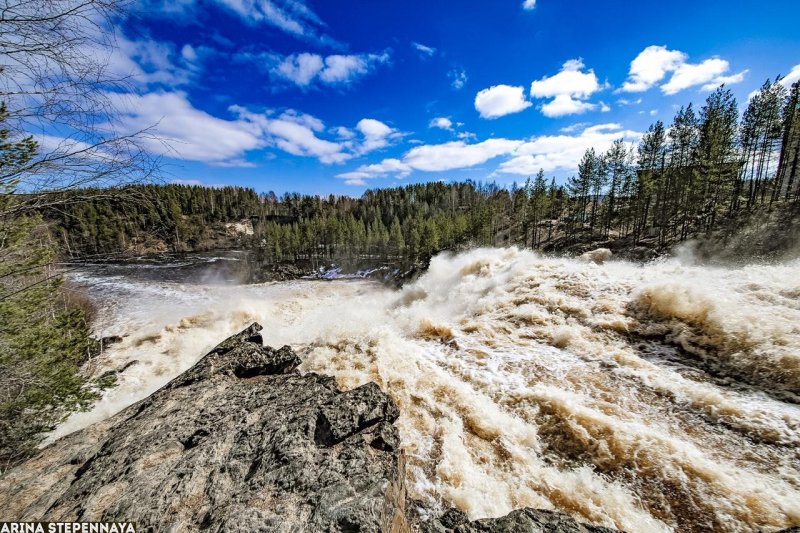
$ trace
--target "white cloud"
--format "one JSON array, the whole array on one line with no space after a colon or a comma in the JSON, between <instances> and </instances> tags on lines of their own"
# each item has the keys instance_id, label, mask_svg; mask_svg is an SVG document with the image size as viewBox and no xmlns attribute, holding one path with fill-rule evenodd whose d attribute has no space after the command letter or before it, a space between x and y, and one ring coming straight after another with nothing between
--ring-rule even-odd
<instances>
[{"instance_id":1,"label":"white cloud","mask_svg":"<svg viewBox=\"0 0 800 533\"><path fill-rule=\"evenodd\" d=\"M137 0L136 4L140 11L152 17L160 17L171 20L180 17L187 21L197 20L197 7L213 4L227 10L249 25L256 26L269 25L296 38L332 47L336 49L343 49L347 47L325 33L326 25L306 4L305 0L141 0Z\"/></svg>"},{"instance_id":2,"label":"white cloud","mask_svg":"<svg viewBox=\"0 0 800 533\"><path fill-rule=\"evenodd\" d=\"M189 44L185 44L181 50L181 56L186 60L190 62L194 62L198 59L198 55L196 49Z\"/></svg>"},{"instance_id":3,"label":"white cloud","mask_svg":"<svg viewBox=\"0 0 800 533\"><path fill-rule=\"evenodd\" d=\"M642 132L623 129L617 122L588 126L584 124L575 124L563 130L565 134L540 136L527 140L518 140L502 138L492 138L478 143L468 144L462 141L457 141L433 145L423 145L412 148L400 159L386 159L377 164L363 165L352 171L337 175L351 185L365 185L368 179L391 176L405 177L415 170L427 172L439 172L474 167L498 157L506 157L496 171L500 173L532 176L540 169L547 171L559 170L574 171L578 162L585 151L592 147L599 151L606 151L616 139L622 139L632 146L641 139ZM566 133L581 130L578 134L566 134Z\"/></svg>"},{"instance_id":4,"label":"white cloud","mask_svg":"<svg viewBox=\"0 0 800 533\"><path fill-rule=\"evenodd\" d=\"M449 71L448 76L451 81L451 85L454 89L459 90L464 87L468 79L467 75L464 69L460 69L456 68Z\"/></svg>"},{"instance_id":5,"label":"white cloud","mask_svg":"<svg viewBox=\"0 0 800 533\"><path fill-rule=\"evenodd\" d=\"M581 59L573 59L564 63L561 70L557 74L531 82L530 95L535 98L553 98L548 102L544 103L540 108L543 114L548 117L559 117L574 114L578 114L598 108L597 104L585 101L593 94L604 88L600 83L596 75L592 69L584 71L585 66Z\"/></svg>"},{"instance_id":6,"label":"white cloud","mask_svg":"<svg viewBox=\"0 0 800 533\"><path fill-rule=\"evenodd\" d=\"M678 66L673 73L669 81L661 86L662 91L668 95L672 95L685 89L698 85L709 84L713 85L715 80L730 69L728 61L717 58L712 58L697 64L684 63Z\"/></svg>"},{"instance_id":7,"label":"white cloud","mask_svg":"<svg viewBox=\"0 0 800 533\"><path fill-rule=\"evenodd\" d=\"M436 48L432 47L416 42L412 42L411 44L413 48L414 48L422 54L429 57L433 56L436 52Z\"/></svg>"},{"instance_id":8,"label":"white cloud","mask_svg":"<svg viewBox=\"0 0 800 533\"><path fill-rule=\"evenodd\" d=\"M324 62L321 55L306 53L292 55L285 58L275 69L275 73L286 79L291 81L300 86L307 86L315 79L324 67Z\"/></svg>"},{"instance_id":9,"label":"white cloud","mask_svg":"<svg viewBox=\"0 0 800 533\"><path fill-rule=\"evenodd\" d=\"M510 153L523 142L519 141L499 138L497 139L490 139L474 144L467 144L462 141L455 141L437 145L426 145L413 148L404 156L403 162L413 169L431 172L467 168L483 163L498 156Z\"/></svg>"},{"instance_id":10,"label":"white cloud","mask_svg":"<svg viewBox=\"0 0 800 533\"><path fill-rule=\"evenodd\" d=\"M536 0L524 0L522 4L523 9L526 10L533 10L536 6Z\"/></svg>"},{"instance_id":11,"label":"white cloud","mask_svg":"<svg viewBox=\"0 0 800 533\"><path fill-rule=\"evenodd\" d=\"M583 71L584 65L581 59L573 59L564 63L559 73L549 77L545 77L531 83L530 96L537 98L545 98L566 95L576 98L587 98L602 88L593 70Z\"/></svg>"},{"instance_id":12,"label":"white cloud","mask_svg":"<svg viewBox=\"0 0 800 533\"><path fill-rule=\"evenodd\" d=\"M278 77L289 81L301 87L308 87L316 81L326 85L348 85L367 74L378 65L385 63L389 60L388 54L332 55L326 57L310 53L301 53L287 56L271 71Z\"/></svg>"},{"instance_id":13,"label":"white cloud","mask_svg":"<svg viewBox=\"0 0 800 533\"><path fill-rule=\"evenodd\" d=\"M742 82L745 76L749 71L749 69L745 69L745 70L738 73L726 76L720 76L716 78L711 82L706 84L701 87L701 90L706 91L713 91L721 85L730 85Z\"/></svg>"},{"instance_id":14,"label":"white cloud","mask_svg":"<svg viewBox=\"0 0 800 533\"><path fill-rule=\"evenodd\" d=\"M265 147L267 143L260 126L245 118L227 120L215 117L194 107L183 92L155 92L144 95L116 94L111 95L121 113L120 122L125 134L149 129L152 134L143 136L142 141L149 151L182 159L212 163L241 161L247 151Z\"/></svg>"},{"instance_id":15,"label":"white cloud","mask_svg":"<svg viewBox=\"0 0 800 533\"><path fill-rule=\"evenodd\" d=\"M687 54L677 50L670 50L665 46L652 45L646 48L631 62L628 79L619 90L625 92L644 92L660 82L671 72L671 76L668 81L660 86L663 94L672 95L691 87L700 86L702 90L712 90L723 84L732 84L741 82L749 70L731 74L726 74L730 68L729 61L716 57L707 59L699 63L689 63Z\"/></svg>"},{"instance_id":16,"label":"white cloud","mask_svg":"<svg viewBox=\"0 0 800 533\"><path fill-rule=\"evenodd\" d=\"M563 94L557 96L551 101L541 106L541 110L544 115L552 118L575 114L580 114L595 109L598 105L574 99L568 95Z\"/></svg>"},{"instance_id":17,"label":"white cloud","mask_svg":"<svg viewBox=\"0 0 800 533\"><path fill-rule=\"evenodd\" d=\"M384 138L394 131L388 126L382 122L375 119L366 118L359 121L356 127L365 137L372 138Z\"/></svg>"},{"instance_id":18,"label":"white cloud","mask_svg":"<svg viewBox=\"0 0 800 533\"><path fill-rule=\"evenodd\" d=\"M351 129L341 126L332 129L332 132L340 139L348 140L355 138L356 135Z\"/></svg>"},{"instance_id":19,"label":"white cloud","mask_svg":"<svg viewBox=\"0 0 800 533\"><path fill-rule=\"evenodd\" d=\"M388 146L392 140L398 138L401 134L384 123L375 119L366 118L359 121L356 128L364 137L363 143L357 149L358 154L362 154Z\"/></svg>"},{"instance_id":20,"label":"white cloud","mask_svg":"<svg viewBox=\"0 0 800 533\"><path fill-rule=\"evenodd\" d=\"M296 37L338 47L341 45L321 31L325 25L317 15L300 0L214 0L220 5L240 16L244 21L253 24L266 23ZM167 4L171 2L163 2Z\"/></svg>"},{"instance_id":21,"label":"white cloud","mask_svg":"<svg viewBox=\"0 0 800 533\"><path fill-rule=\"evenodd\" d=\"M449 118L445 117L436 117L430 121L429 126L431 128L440 128L440 129L452 131L453 127L453 123Z\"/></svg>"},{"instance_id":22,"label":"white cloud","mask_svg":"<svg viewBox=\"0 0 800 533\"><path fill-rule=\"evenodd\" d=\"M264 132L270 134L270 143L282 150L293 155L315 157L325 164L340 163L352 158L351 154L345 152L342 144L322 139L315 134L314 129L307 124L291 115L285 114L276 119L267 119L262 122Z\"/></svg>"},{"instance_id":23,"label":"white cloud","mask_svg":"<svg viewBox=\"0 0 800 533\"><path fill-rule=\"evenodd\" d=\"M393 175L397 177L405 177L415 170L430 172L437 172L472 167L486 162L496 157L512 153L523 141L504 139L489 139L479 143L469 144L462 141L456 141L435 145L425 145L414 147L403 156L402 160L393 158L383 160L380 164L363 165L352 171L336 175L350 185L364 185L368 179Z\"/></svg>"},{"instance_id":24,"label":"white cloud","mask_svg":"<svg viewBox=\"0 0 800 533\"><path fill-rule=\"evenodd\" d=\"M788 88L790 88L792 84L800 80L800 64L794 66L788 74L780 80L781 84Z\"/></svg>"},{"instance_id":25,"label":"white cloud","mask_svg":"<svg viewBox=\"0 0 800 533\"><path fill-rule=\"evenodd\" d=\"M497 85L477 92L474 103L476 110L480 112L481 117L491 119L514 113L519 112L531 106L531 102L526 100L524 94L524 88L520 86Z\"/></svg>"},{"instance_id":26,"label":"white cloud","mask_svg":"<svg viewBox=\"0 0 800 533\"><path fill-rule=\"evenodd\" d=\"M146 39L135 41L119 36L116 40L116 47L108 50L92 50L87 52L101 57L101 61L106 65L107 75L124 79L128 79L139 85L156 85L176 87L188 84L192 79L195 63L198 59L198 50L188 45L184 46L179 53L172 43L158 41L151 39Z\"/></svg>"},{"instance_id":27,"label":"white cloud","mask_svg":"<svg viewBox=\"0 0 800 533\"><path fill-rule=\"evenodd\" d=\"M384 159L381 163L368 165L364 165L353 171L339 174L336 176L345 180L345 184L350 185L362 186L366 184L366 180L377 177L392 174L399 178L405 177L410 173L412 169L400 160L394 158Z\"/></svg>"},{"instance_id":28,"label":"white cloud","mask_svg":"<svg viewBox=\"0 0 800 533\"><path fill-rule=\"evenodd\" d=\"M578 122L580 123L575 123L565 127L561 128L560 131L564 133L570 133L576 131L580 129L586 128L589 124L585 122Z\"/></svg>"},{"instance_id":29,"label":"white cloud","mask_svg":"<svg viewBox=\"0 0 800 533\"><path fill-rule=\"evenodd\" d=\"M668 72L672 72L688 58L685 53L675 50L668 50L666 46L651 45L646 48L631 62L628 79L620 89L626 92L642 92L649 89L664 78Z\"/></svg>"},{"instance_id":30,"label":"white cloud","mask_svg":"<svg viewBox=\"0 0 800 533\"><path fill-rule=\"evenodd\" d=\"M245 158L249 151L273 147L293 155L314 158L325 164L341 163L371 151L387 146L402 134L378 120L366 118L359 121L356 128L361 135L359 140L351 129L340 127L326 130L324 123L314 116L288 109L277 116L270 113L256 113L239 106L231 106L232 119L218 118L194 107L183 92L155 92L143 95L117 94L109 95L121 111L120 122L121 133L133 133L145 129L149 133L143 137L144 147L153 153L220 166L249 166ZM326 131L335 135L334 139L322 138Z\"/></svg>"},{"instance_id":31,"label":"white cloud","mask_svg":"<svg viewBox=\"0 0 800 533\"><path fill-rule=\"evenodd\" d=\"M606 151L614 141L621 138L627 142L633 143L638 142L642 135L640 132L622 129L621 125L612 123L587 127L578 135L549 135L537 137L519 146L516 150L512 158L502 163L497 172L527 176L533 175L541 169L545 171L562 170L570 171L575 170L577 163L586 150L593 147L599 152Z\"/></svg>"}]
</instances>

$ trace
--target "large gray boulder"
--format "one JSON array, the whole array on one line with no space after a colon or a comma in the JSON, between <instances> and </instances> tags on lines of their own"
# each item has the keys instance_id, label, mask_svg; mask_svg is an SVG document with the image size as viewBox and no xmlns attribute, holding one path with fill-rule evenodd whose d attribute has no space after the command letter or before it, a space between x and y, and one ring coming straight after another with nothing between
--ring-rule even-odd
<instances>
[{"instance_id":1,"label":"large gray boulder","mask_svg":"<svg viewBox=\"0 0 800 533\"><path fill-rule=\"evenodd\" d=\"M195 365L154 394L106 420L57 441L0 479L0 520L83 521L133 521L141 531L400 531L406 531L404 469L396 430L391 423L399 416L395 404L372 383L343 394L332 378L311 373L300 376L296 369L300 361L288 346L275 350L262 346L261 328L257 323L223 342Z\"/></svg>"},{"instance_id":2,"label":"large gray boulder","mask_svg":"<svg viewBox=\"0 0 800 533\"><path fill-rule=\"evenodd\" d=\"M616 533L616 531L605 527L580 523L568 515L555 511L526 508L522 508L514 511L502 517L477 520L470 522L464 513L456 509L449 509L440 517L431 521L423 527L426 533L569 533Z\"/></svg>"}]
</instances>

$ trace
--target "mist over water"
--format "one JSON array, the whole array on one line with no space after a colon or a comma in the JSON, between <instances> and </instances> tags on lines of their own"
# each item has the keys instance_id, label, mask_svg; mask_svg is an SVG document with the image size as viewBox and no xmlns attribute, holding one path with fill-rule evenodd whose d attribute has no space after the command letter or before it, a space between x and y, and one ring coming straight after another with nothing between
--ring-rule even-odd
<instances>
[{"instance_id":1,"label":"mist over water","mask_svg":"<svg viewBox=\"0 0 800 533\"><path fill-rule=\"evenodd\" d=\"M501 515L521 506L561 509L590 522L632 531L760 531L800 524L800 262L727 268L700 266L676 259L644 265L546 257L514 249L480 249L453 256L438 255L422 278L398 291L365 281L309 281L243 286L183 284L86 271L76 276L103 306L97 334L126 336L89 365L96 374L136 361L91 412L74 415L52 435L52 439L106 417L151 393L187 368L220 341L253 321L261 321L266 345L291 345L304 360L301 370L332 374L346 390L373 380L394 398L402 413L397 423L407 460L409 494L430 506L457 505L473 518Z\"/></svg>"}]
</instances>

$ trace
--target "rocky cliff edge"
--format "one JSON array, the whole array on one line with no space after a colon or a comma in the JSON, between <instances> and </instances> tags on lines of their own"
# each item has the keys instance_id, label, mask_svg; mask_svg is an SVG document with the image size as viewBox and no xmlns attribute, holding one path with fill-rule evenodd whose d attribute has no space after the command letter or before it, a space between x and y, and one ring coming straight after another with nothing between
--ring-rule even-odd
<instances>
[{"instance_id":1,"label":"rocky cliff edge","mask_svg":"<svg viewBox=\"0 0 800 533\"><path fill-rule=\"evenodd\" d=\"M0 520L55 521L132 521L140 531L248 531L405 532L414 530L476 532L522 531L605 532L605 528L581 524L561 513L528 509L517 510L502 518L471 521L454 508L435 519L422 523L407 511L404 463L394 422L399 414L396 404L373 383L342 393L332 377L296 371L300 361L291 348L264 348L260 325L254 324L223 342L191 368L152 395L104 421L67 436L44 448L40 454L0 478Z\"/></svg>"}]
</instances>

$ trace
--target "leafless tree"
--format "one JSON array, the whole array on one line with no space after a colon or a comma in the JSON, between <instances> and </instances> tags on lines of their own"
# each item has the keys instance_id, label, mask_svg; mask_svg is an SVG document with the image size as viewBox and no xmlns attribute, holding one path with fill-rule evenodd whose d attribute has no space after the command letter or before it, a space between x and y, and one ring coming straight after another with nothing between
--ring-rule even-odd
<instances>
[{"instance_id":1,"label":"leafless tree","mask_svg":"<svg viewBox=\"0 0 800 533\"><path fill-rule=\"evenodd\" d=\"M15 193L15 201L0 204L0 218L56 205L65 201L79 201L88 194L98 194L88 188L116 187L153 177L159 162L143 149L143 142L153 140L149 130L131 132L122 127L116 102L133 88L131 80L119 74L114 67L116 45L115 24L130 6L131 0L0 0L0 99L8 109L2 127L9 131L9 138L18 140L30 135L37 145L36 156L22 165L7 165L0 169L0 194ZM86 194L62 194L77 189L86 190Z\"/></svg>"}]
</instances>

